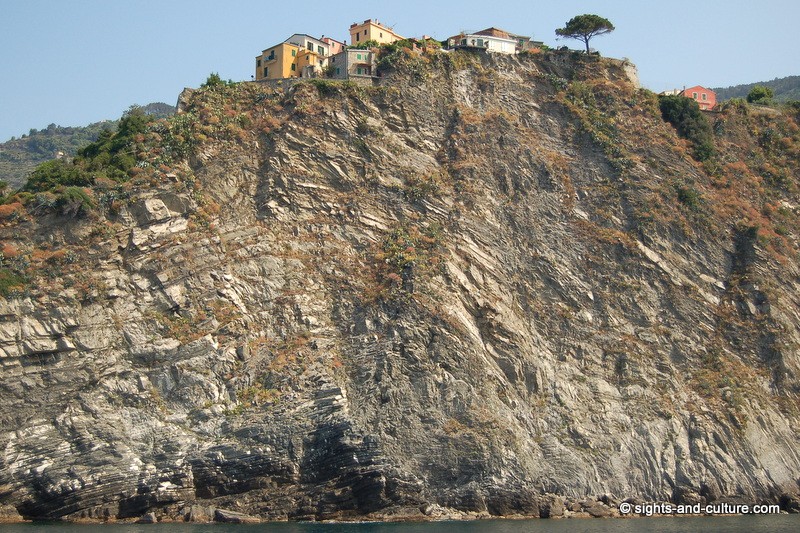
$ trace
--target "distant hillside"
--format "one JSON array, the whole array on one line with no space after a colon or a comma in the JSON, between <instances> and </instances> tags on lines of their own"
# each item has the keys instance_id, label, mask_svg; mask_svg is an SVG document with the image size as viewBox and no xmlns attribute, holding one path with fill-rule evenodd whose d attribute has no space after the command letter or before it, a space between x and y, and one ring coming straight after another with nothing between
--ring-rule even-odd
<instances>
[{"instance_id":1,"label":"distant hillside","mask_svg":"<svg viewBox=\"0 0 800 533\"><path fill-rule=\"evenodd\" d=\"M79 127L62 127L52 123L43 130L31 129L27 135L0 144L0 180L7 182L13 189L22 186L30 172L40 163L56 158L59 152L63 152L66 157L74 156L78 149L96 140L102 131L107 129L116 130L118 120L107 120ZM166 117L176 112L174 107L164 103L152 103L141 107L146 113L159 117Z\"/></svg>"},{"instance_id":2,"label":"distant hillside","mask_svg":"<svg viewBox=\"0 0 800 533\"><path fill-rule=\"evenodd\" d=\"M751 89L758 85L769 87L775 92L774 101L779 102L785 102L791 100L800 100L800 76L788 76L790 77L778 78L768 81L733 86L725 88L716 88L712 89L717 93L717 99L721 101L736 98L745 98Z\"/></svg>"}]
</instances>

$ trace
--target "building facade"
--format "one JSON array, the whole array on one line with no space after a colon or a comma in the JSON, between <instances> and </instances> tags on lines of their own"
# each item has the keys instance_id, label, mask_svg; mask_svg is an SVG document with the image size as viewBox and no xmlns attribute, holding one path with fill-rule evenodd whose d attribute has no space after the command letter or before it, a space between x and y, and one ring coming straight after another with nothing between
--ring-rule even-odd
<instances>
[{"instance_id":1,"label":"building facade","mask_svg":"<svg viewBox=\"0 0 800 533\"><path fill-rule=\"evenodd\" d=\"M326 36L322 36L321 40L328 45L329 51L329 55L333 56L341 52L346 48L346 44Z\"/></svg>"},{"instance_id":2,"label":"building facade","mask_svg":"<svg viewBox=\"0 0 800 533\"><path fill-rule=\"evenodd\" d=\"M318 77L322 75L325 67L329 58L325 56L309 50L301 48L298 52L297 61L297 70L298 76L306 78L311 77Z\"/></svg>"},{"instance_id":3,"label":"building facade","mask_svg":"<svg viewBox=\"0 0 800 533\"><path fill-rule=\"evenodd\" d=\"M294 34L283 42L294 44L301 48L314 52L321 56L326 56L330 55L329 47L328 43L307 34Z\"/></svg>"},{"instance_id":4,"label":"building facade","mask_svg":"<svg viewBox=\"0 0 800 533\"><path fill-rule=\"evenodd\" d=\"M375 20L369 19L360 24L353 23L350 27L351 46L355 46L366 41L375 41L380 44L388 44L403 39L403 37L396 33L390 28L381 24Z\"/></svg>"},{"instance_id":5,"label":"building facade","mask_svg":"<svg viewBox=\"0 0 800 533\"><path fill-rule=\"evenodd\" d=\"M699 105L701 110L712 110L716 105L716 94L713 90L705 88L701 86L693 86L695 87L688 88L683 91L684 96L694 99Z\"/></svg>"},{"instance_id":6,"label":"building facade","mask_svg":"<svg viewBox=\"0 0 800 533\"><path fill-rule=\"evenodd\" d=\"M296 77L313 77L320 76L323 72L330 54L330 44L322 40L306 34L294 34L283 42L265 50L256 59L256 80L273 79L280 79Z\"/></svg>"},{"instance_id":7,"label":"building facade","mask_svg":"<svg viewBox=\"0 0 800 533\"><path fill-rule=\"evenodd\" d=\"M377 58L375 53L369 50L353 49L346 49L330 58L328 65L330 76L335 79L371 78L376 76L377 64Z\"/></svg>"},{"instance_id":8,"label":"building facade","mask_svg":"<svg viewBox=\"0 0 800 533\"><path fill-rule=\"evenodd\" d=\"M493 52L507 54L516 54L516 40L495 37L476 34L461 34L448 39L448 48L455 49L463 48L464 49L480 49Z\"/></svg>"},{"instance_id":9,"label":"building facade","mask_svg":"<svg viewBox=\"0 0 800 533\"><path fill-rule=\"evenodd\" d=\"M513 34L497 28L492 27L473 33L462 33L449 38L447 42L448 48L455 49L461 48L472 49L479 49L497 53L512 54L537 47L539 43L531 41L530 37Z\"/></svg>"},{"instance_id":10,"label":"building facade","mask_svg":"<svg viewBox=\"0 0 800 533\"><path fill-rule=\"evenodd\" d=\"M269 79L280 79L300 76L297 67L297 57L300 47L294 44L284 42L264 50L260 55L256 57L256 80Z\"/></svg>"}]
</instances>

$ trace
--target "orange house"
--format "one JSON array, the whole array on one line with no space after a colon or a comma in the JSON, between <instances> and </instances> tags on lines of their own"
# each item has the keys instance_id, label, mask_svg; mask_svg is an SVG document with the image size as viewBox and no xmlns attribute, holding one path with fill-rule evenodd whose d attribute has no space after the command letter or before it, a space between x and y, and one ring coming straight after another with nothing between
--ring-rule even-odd
<instances>
[{"instance_id":1,"label":"orange house","mask_svg":"<svg viewBox=\"0 0 800 533\"><path fill-rule=\"evenodd\" d=\"M690 88L685 89L682 94L687 97L694 99L699 105L701 110L712 110L716 105L716 92L698 85Z\"/></svg>"}]
</instances>

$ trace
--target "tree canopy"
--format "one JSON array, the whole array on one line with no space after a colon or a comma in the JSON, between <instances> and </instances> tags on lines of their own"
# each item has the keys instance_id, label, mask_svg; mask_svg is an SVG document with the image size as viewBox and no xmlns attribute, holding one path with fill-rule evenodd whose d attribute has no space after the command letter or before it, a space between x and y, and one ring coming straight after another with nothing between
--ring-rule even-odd
<instances>
[{"instance_id":1,"label":"tree canopy","mask_svg":"<svg viewBox=\"0 0 800 533\"><path fill-rule=\"evenodd\" d=\"M581 40L585 43L587 55L590 51L589 44L590 39L596 36L603 35L612 32L615 28L613 24L607 19L593 14L585 14L574 17L567 22L564 28L555 29L555 33L559 36Z\"/></svg>"},{"instance_id":2,"label":"tree canopy","mask_svg":"<svg viewBox=\"0 0 800 533\"><path fill-rule=\"evenodd\" d=\"M771 88L764 86L758 85L751 89L747 96L747 101L750 103L769 103L774 96L774 92Z\"/></svg>"},{"instance_id":3,"label":"tree canopy","mask_svg":"<svg viewBox=\"0 0 800 533\"><path fill-rule=\"evenodd\" d=\"M710 159L715 153L712 128L708 121L701 111L698 103L694 100L681 95L671 95L659 97L659 105L663 118L674 126L678 134L692 143L695 157L698 161L704 161Z\"/></svg>"}]
</instances>

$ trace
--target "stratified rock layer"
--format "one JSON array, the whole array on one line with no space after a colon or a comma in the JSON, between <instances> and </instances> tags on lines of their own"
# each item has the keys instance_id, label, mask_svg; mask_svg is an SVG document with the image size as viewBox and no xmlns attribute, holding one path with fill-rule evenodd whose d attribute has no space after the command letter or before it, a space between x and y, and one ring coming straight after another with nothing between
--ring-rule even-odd
<instances>
[{"instance_id":1,"label":"stratified rock layer","mask_svg":"<svg viewBox=\"0 0 800 533\"><path fill-rule=\"evenodd\" d=\"M57 273L51 289L0 302L0 502L31 518L154 517L238 521L260 518L440 517L454 511L495 515L562 516L567 502L603 517L622 499L696 501L725 498L754 502L796 492L800 468L798 449L798 300L796 259L777 263L755 236L710 210L702 221L657 195L677 179L705 184L709 179L654 109L653 98L630 85L620 64L563 57L487 59L453 54L419 58L372 88L302 83L282 90L250 85L218 90L248 109L253 121L235 140L206 139L171 180L139 193L111 214L68 220L54 213L25 222L5 238L82 249L69 268L85 273L88 287L60 286ZM583 83L616 131L611 147L581 116L584 101L564 95L569 83ZM208 91L184 95L181 110L201 116Z\"/></svg>"}]
</instances>

